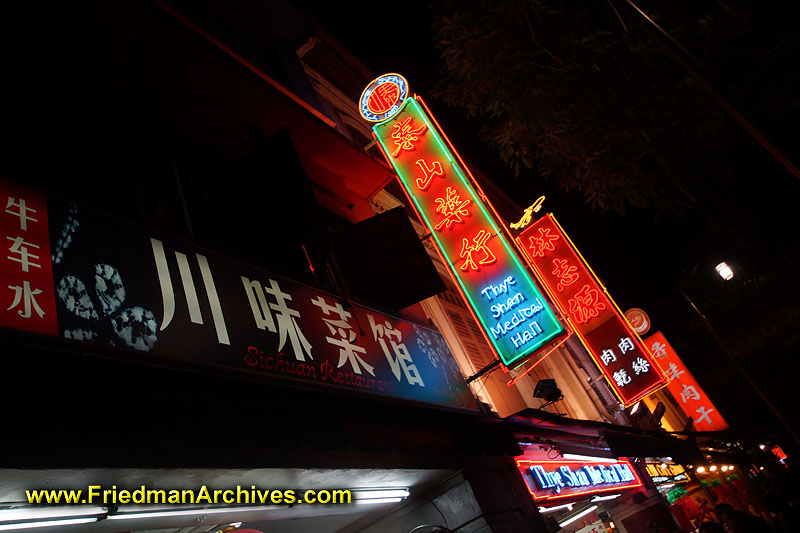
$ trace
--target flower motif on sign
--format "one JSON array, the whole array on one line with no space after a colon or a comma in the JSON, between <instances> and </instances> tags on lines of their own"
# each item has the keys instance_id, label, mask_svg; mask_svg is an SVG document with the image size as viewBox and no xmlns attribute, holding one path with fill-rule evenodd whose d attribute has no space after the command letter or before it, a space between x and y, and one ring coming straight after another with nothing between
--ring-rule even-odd
<instances>
[{"instance_id":1,"label":"flower motif on sign","mask_svg":"<svg viewBox=\"0 0 800 533\"><path fill-rule=\"evenodd\" d=\"M417 178L416 183L420 190L426 191L430 185L434 177L444 177L444 172L440 162L435 160L430 167L423 159L420 159L415 162L421 169L425 177Z\"/></svg>"},{"instance_id":2,"label":"flower motif on sign","mask_svg":"<svg viewBox=\"0 0 800 533\"><path fill-rule=\"evenodd\" d=\"M555 249L554 241L559 240L560 235L550 235L550 228L539 228L539 236L529 238L531 252L534 257L544 257L546 251L554 251Z\"/></svg>"},{"instance_id":3,"label":"flower motif on sign","mask_svg":"<svg viewBox=\"0 0 800 533\"><path fill-rule=\"evenodd\" d=\"M391 136L395 143L396 149L391 155L396 158L402 150L410 151L416 149L416 144L419 140L421 135L428 129L425 123L417 128L412 128L412 124L413 117L409 116L404 121L393 124L393 129Z\"/></svg>"},{"instance_id":4,"label":"flower motif on sign","mask_svg":"<svg viewBox=\"0 0 800 533\"><path fill-rule=\"evenodd\" d=\"M454 223L464 223L462 216L469 216L470 214L466 208L472 201L468 199L462 201L456 191L452 187L447 187L445 197L434 199L438 206L435 211L445 216L439 223L435 225L435 229L441 231L442 227L446 229L451 228Z\"/></svg>"},{"instance_id":5,"label":"flower motif on sign","mask_svg":"<svg viewBox=\"0 0 800 533\"><path fill-rule=\"evenodd\" d=\"M465 237L462 241L462 248L460 252L459 257L466 259L459 269L465 272L471 269L478 271L479 269L478 265L493 264L497 259L485 243L492 236L487 230L480 230L471 243ZM484 257L476 264L473 254L477 252L484 253Z\"/></svg>"},{"instance_id":6,"label":"flower motif on sign","mask_svg":"<svg viewBox=\"0 0 800 533\"><path fill-rule=\"evenodd\" d=\"M567 259L553 259L553 264L555 268L552 272L552 274L558 277L559 281L557 285L557 289L560 293L567 287L571 285L578 280L580 276L577 272L577 266L569 266Z\"/></svg>"},{"instance_id":7,"label":"flower motif on sign","mask_svg":"<svg viewBox=\"0 0 800 533\"><path fill-rule=\"evenodd\" d=\"M605 310L607 305L599 301L599 291L596 289L592 289L588 284L583 286L573 298L568 301L569 310L576 322L580 324L584 323L595 317L599 316L600 311Z\"/></svg>"}]
</instances>

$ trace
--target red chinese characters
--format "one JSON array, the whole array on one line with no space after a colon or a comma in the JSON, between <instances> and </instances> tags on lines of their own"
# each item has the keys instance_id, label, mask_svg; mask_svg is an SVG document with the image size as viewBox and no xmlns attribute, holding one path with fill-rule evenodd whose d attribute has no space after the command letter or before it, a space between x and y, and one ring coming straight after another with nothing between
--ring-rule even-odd
<instances>
[{"instance_id":1,"label":"red chinese characters","mask_svg":"<svg viewBox=\"0 0 800 533\"><path fill-rule=\"evenodd\" d=\"M431 165L427 164L424 159L419 159L415 162L423 172L423 177L416 178L416 184L421 191L426 191L429 187L434 177L444 177L444 172L441 163L438 161L433 161Z\"/></svg>"},{"instance_id":2,"label":"red chinese characters","mask_svg":"<svg viewBox=\"0 0 800 533\"><path fill-rule=\"evenodd\" d=\"M533 257L544 257L545 253L546 252L555 250L554 242L560 239L559 235L551 234L550 228L539 228L538 235L533 235L528 237L529 245L529 251Z\"/></svg>"},{"instance_id":3,"label":"red chinese characters","mask_svg":"<svg viewBox=\"0 0 800 533\"><path fill-rule=\"evenodd\" d=\"M383 83L375 88L368 98L367 103L368 109L373 113L377 115L383 114L390 110L399 101L401 93L400 87L394 83Z\"/></svg>"},{"instance_id":4,"label":"red chinese characters","mask_svg":"<svg viewBox=\"0 0 800 533\"><path fill-rule=\"evenodd\" d=\"M624 404L629 405L659 388L666 383L663 373L637 335L631 329L611 299L582 259L551 214L541 218L520 234L518 241L553 298L561 307L594 360Z\"/></svg>"},{"instance_id":5,"label":"red chinese characters","mask_svg":"<svg viewBox=\"0 0 800 533\"><path fill-rule=\"evenodd\" d=\"M694 422L694 429L701 431L720 431L728 428L729 426L674 350L669 344L661 332L656 332L645 340L646 345L665 370L665 375L669 380L668 389L678 404L687 416L691 417Z\"/></svg>"},{"instance_id":6,"label":"red chinese characters","mask_svg":"<svg viewBox=\"0 0 800 533\"><path fill-rule=\"evenodd\" d=\"M598 289L592 288L587 284L582 287L568 302L568 309L576 323L582 324L587 322L591 319L599 316L600 312L606 309L606 305L600 301L600 293Z\"/></svg>"},{"instance_id":7,"label":"red chinese characters","mask_svg":"<svg viewBox=\"0 0 800 533\"><path fill-rule=\"evenodd\" d=\"M445 197L434 199L437 205L436 212L443 215L443 219L435 225L435 229L441 231L443 227L444 229L452 228L454 223L464 223L464 217L471 215L466 208L472 202L468 198L462 201L460 195L456 193L456 190L451 187L447 187Z\"/></svg>"},{"instance_id":8,"label":"red chinese characters","mask_svg":"<svg viewBox=\"0 0 800 533\"><path fill-rule=\"evenodd\" d=\"M465 272L471 269L476 271L480 270L479 265L487 265L495 262L496 258L486 243L491 235L486 230L480 230L471 242L465 238L463 239L461 251L459 256L465 260L460 269ZM483 257L476 263L473 254L483 254Z\"/></svg>"},{"instance_id":9,"label":"red chinese characters","mask_svg":"<svg viewBox=\"0 0 800 533\"><path fill-rule=\"evenodd\" d=\"M4 209L0 214L0 229L3 235L4 252L0 260L0 270L2 281L0 288L0 326L46 334L57 335L57 328L46 200L42 194L11 182L0 180L0 200Z\"/></svg>"},{"instance_id":10,"label":"red chinese characters","mask_svg":"<svg viewBox=\"0 0 800 533\"><path fill-rule=\"evenodd\" d=\"M417 127L413 127L412 123L414 117L409 116L401 122L394 124L391 137L395 145L395 150L390 154L394 157L398 157L402 151L413 151L419 142L421 137L427 129L427 125L423 124Z\"/></svg>"},{"instance_id":11,"label":"red chinese characters","mask_svg":"<svg viewBox=\"0 0 800 533\"><path fill-rule=\"evenodd\" d=\"M577 267L569 264L567 260L555 258L553 261L554 269L551 273L558 278L557 289L558 292L563 292L564 289L577 281L580 277L580 275L577 271Z\"/></svg>"}]
</instances>

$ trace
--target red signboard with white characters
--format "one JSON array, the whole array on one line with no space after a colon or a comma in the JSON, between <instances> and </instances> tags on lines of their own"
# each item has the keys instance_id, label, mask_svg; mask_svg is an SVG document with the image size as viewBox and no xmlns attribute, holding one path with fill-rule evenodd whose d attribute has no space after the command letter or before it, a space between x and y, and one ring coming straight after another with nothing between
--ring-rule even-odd
<instances>
[{"instance_id":1,"label":"red signboard with white characters","mask_svg":"<svg viewBox=\"0 0 800 533\"><path fill-rule=\"evenodd\" d=\"M661 369L570 240L553 216L550 214L539 219L517 237L518 244L524 251L553 300L560 306L573 328L624 405L631 405L665 385L666 380Z\"/></svg>"},{"instance_id":2,"label":"red signboard with white characters","mask_svg":"<svg viewBox=\"0 0 800 533\"><path fill-rule=\"evenodd\" d=\"M557 459L553 460L542 460L521 456L516 458L516 465L525 482L529 492L534 500L541 502L559 501L568 499L585 498L591 495L612 492L641 487L643 484L638 473L627 459L607 462Z\"/></svg>"},{"instance_id":3,"label":"red signboard with white characters","mask_svg":"<svg viewBox=\"0 0 800 533\"><path fill-rule=\"evenodd\" d=\"M0 214L0 229L3 239L3 253L0 259L0 295L0 324L11 328L53 335L57 334L57 327L46 200L43 194L14 183L0 179L0 201L3 205L3 210Z\"/></svg>"},{"instance_id":4,"label":"red signboard with white characters","mask_svg":"<svg viewBox=\"0 0 800 533\"><path fill-rule=\"evenodd\" d=\"M691 417L694 421L694 429L702 431L719 431L727 429L728 425L714 405L684 364L661 332L657 332L646 339L645 343L653 355L665 370L665 374L669 381L668 389L687 416Z\"/></svg>"}]
</instances>

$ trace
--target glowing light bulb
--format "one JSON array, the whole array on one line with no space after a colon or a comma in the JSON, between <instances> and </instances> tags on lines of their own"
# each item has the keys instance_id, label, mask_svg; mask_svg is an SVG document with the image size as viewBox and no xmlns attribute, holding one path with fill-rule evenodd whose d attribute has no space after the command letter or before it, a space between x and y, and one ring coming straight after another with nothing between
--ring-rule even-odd
<instances>
[{"instance_id":1,"label":"glowing light bulb","mask_svg":"<svg viewBox=\"0 0 800 533\"><path fill-rule=\"evenodd\" d=\"M708 469L712 472L716 471L717 470L717 466L715 465L713 465Z\"/></svg>"},{"instance_id":2,"label":"glowing light bulb","mask_svg":"<svg viewBox=\"0 0 800 533\"><path fill-rule=\"evenodd\" d=\"M698 467L696 471L698 473L702 473L706 471L705 467L701 466L699 467Z\"/></svg>"},{"instance_id":3,"label":"glowing light bulb","mask_svg":"<svg viewBox=\"0 0 800 533\"><path fill-rule=\"evenodd\" d=\"M716 266L716 270L721 277L726 281L730 280L734 277L734 273L730 267L727 263L723 261Z\"/></svg>"}]
</instances>

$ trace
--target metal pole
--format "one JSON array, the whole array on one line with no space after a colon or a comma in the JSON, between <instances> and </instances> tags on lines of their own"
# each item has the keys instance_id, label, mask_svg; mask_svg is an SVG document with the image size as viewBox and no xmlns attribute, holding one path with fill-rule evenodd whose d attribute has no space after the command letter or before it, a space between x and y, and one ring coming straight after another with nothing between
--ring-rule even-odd
<instances>
[{"instance_id":1,"label":"metal pole","mask_svg":"<svg viewBox=\"0 0 800 533\"><path fill-rule=\"evenodd\" d=\"M732 354L723 340L716 330L706 317L684 291L679 286L678 291L701 319L723 353L729 361L747 381L756 393L776 417L798 446L800 446L800 437L793 429L790 424L766 396L758 385L740 363Z\"/></svg>"}]
</instances>

